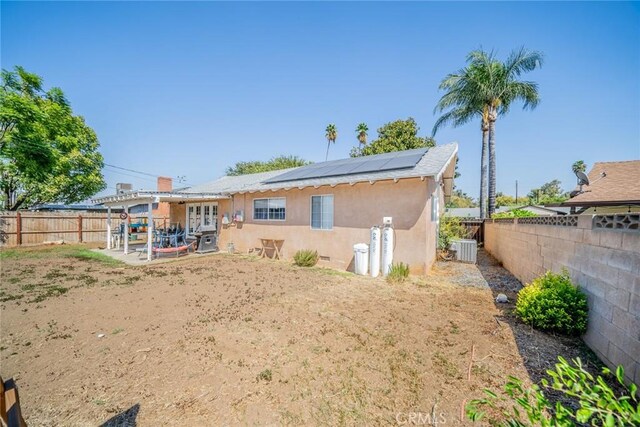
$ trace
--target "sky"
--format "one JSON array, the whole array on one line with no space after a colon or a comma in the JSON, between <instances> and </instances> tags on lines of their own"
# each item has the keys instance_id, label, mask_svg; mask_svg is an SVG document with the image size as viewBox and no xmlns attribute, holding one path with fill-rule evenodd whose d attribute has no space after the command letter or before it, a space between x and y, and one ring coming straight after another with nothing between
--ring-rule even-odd
<instances>
[{"instance_id":1,"label":"sky","mask_svg":"<svg viewBox=\"0 0 640 427\"><path fill-rule=\"evenodd\" d=\"M61 86L75 111L97 132L106 164L153 174L183 178L183 185L203 183L224 175L224 169L238 161L263 160L282 154L293 154L315 162L324 160L326 148L325 126L335 122L339 135L328 159L344 158L357 143L355 128L360 121L368 124L370 141L385 122L412 117L419 123L421 136L428 136L435 121L434 107L441 94L438 85L446 75L463 67L467 53L475 49L494 50L501 59L520 46L544 52L544 66L524 78L538 82L542 103L532 112L516 106L496 123L497 190L514 196L517 179L520 195L553 179L560 179L566 191L576 184L570 165L578 159L587 162L640 159L640 3L474 2L369 3L365 2L280 3L154 2L1 2L1 65L5 70L20 65L44 78L45 87ZM458 128L443 128L436 136L437 143L459 142L458 188L476 198L479 192L481 130L478 122ZM114 193L116 182L130 182L136 188L155 189L155 178L105 166L104 173L108 188L100 194Z\"/></svg>"}]
</instances>

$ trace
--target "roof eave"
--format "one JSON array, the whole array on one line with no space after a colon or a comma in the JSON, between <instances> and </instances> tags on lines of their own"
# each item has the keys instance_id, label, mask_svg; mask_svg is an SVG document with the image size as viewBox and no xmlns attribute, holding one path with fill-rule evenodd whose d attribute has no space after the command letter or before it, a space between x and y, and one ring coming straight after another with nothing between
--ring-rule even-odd
<instances>
[{"instance_id":1,"label":"roof eave","mask_svg":"<svg viewBox=\"0 0 640 427\"><path fill-rule=\"evenodd\" d=\"M113 195L92 199L92 203L101 204L108 207L119 206L129 206L137 204L150 203L181 201L214 200L229 199L229 195L218 193L184 193L162 192L154 192L136 191L118 195Z\"/></svg>"}]
</instances>

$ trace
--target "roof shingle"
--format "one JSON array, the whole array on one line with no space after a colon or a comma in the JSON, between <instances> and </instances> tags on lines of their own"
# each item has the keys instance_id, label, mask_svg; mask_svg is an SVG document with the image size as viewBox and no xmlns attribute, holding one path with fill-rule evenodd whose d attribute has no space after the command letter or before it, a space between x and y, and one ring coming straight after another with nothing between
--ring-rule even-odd
<instances>
[{"instance_id":1,"label":"roof shingle","mask_svg":"<svg viewBox=\"0 0 640 427\"><path fill-rule=\"evenodd\" d=\"M568 200L563 205L587 206L608 205L640 204L640 160L633 160L631 161L607 162L596 162L588 174L590 185L583 187L583 192ZM578 186L575 190L579 190Z\"/></svg>"}]
</instances>

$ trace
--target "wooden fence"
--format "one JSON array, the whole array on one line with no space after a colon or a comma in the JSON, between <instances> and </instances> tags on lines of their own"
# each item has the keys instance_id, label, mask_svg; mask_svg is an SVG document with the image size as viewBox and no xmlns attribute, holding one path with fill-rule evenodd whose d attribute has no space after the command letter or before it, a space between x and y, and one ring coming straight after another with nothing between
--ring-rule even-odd
<instances>
[{"instance_id":1,"label":"wooden fence","mask_svg":"<svg viewBox=\"0 0 640 427\"><path fill-rule=\"evenodd\" d=\"M467 238L476 240L479 245L484 243L484 220L478 219L461 219L461 224L466 227L467 231Z\"/></svg>"},{"instance_id":2,"label":"wooden fence","mask_svg":"<svg viewBox=\"0 0 640 427\"><path fill-rule=\"evenodd\" d=\"M32 212L2 212L0 216L0 245L5 246L35 245L50 241L60 241L81 243L86 242L106 242L107 220L107 215L103 213L80 213ZM117 214L112 214L112 230L118 230L122 221ZM169 218L165 217L155 217L154 221L156 225L168 224Z\"/></svg>"}]
</instances>

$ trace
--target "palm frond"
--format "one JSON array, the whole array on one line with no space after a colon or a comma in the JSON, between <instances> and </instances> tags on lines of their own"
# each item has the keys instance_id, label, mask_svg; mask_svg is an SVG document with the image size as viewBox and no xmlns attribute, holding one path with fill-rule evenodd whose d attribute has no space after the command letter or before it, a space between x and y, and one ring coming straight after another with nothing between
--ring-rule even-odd
<instances>
[{"instance_id":1,"label":"palm frond","mask_svg":"<svg viewBox=\"0 0 640 427\"><path fill-rule=\"evenodd\" d=\"M519 76L523 73L532 71L542 66L544 60L544 56L541 52L528 50L522 46L521 48L512 52L507 60L504 64L506 71L506 75L510 77L513 76Z\"/></svg>"}]
</instances>

